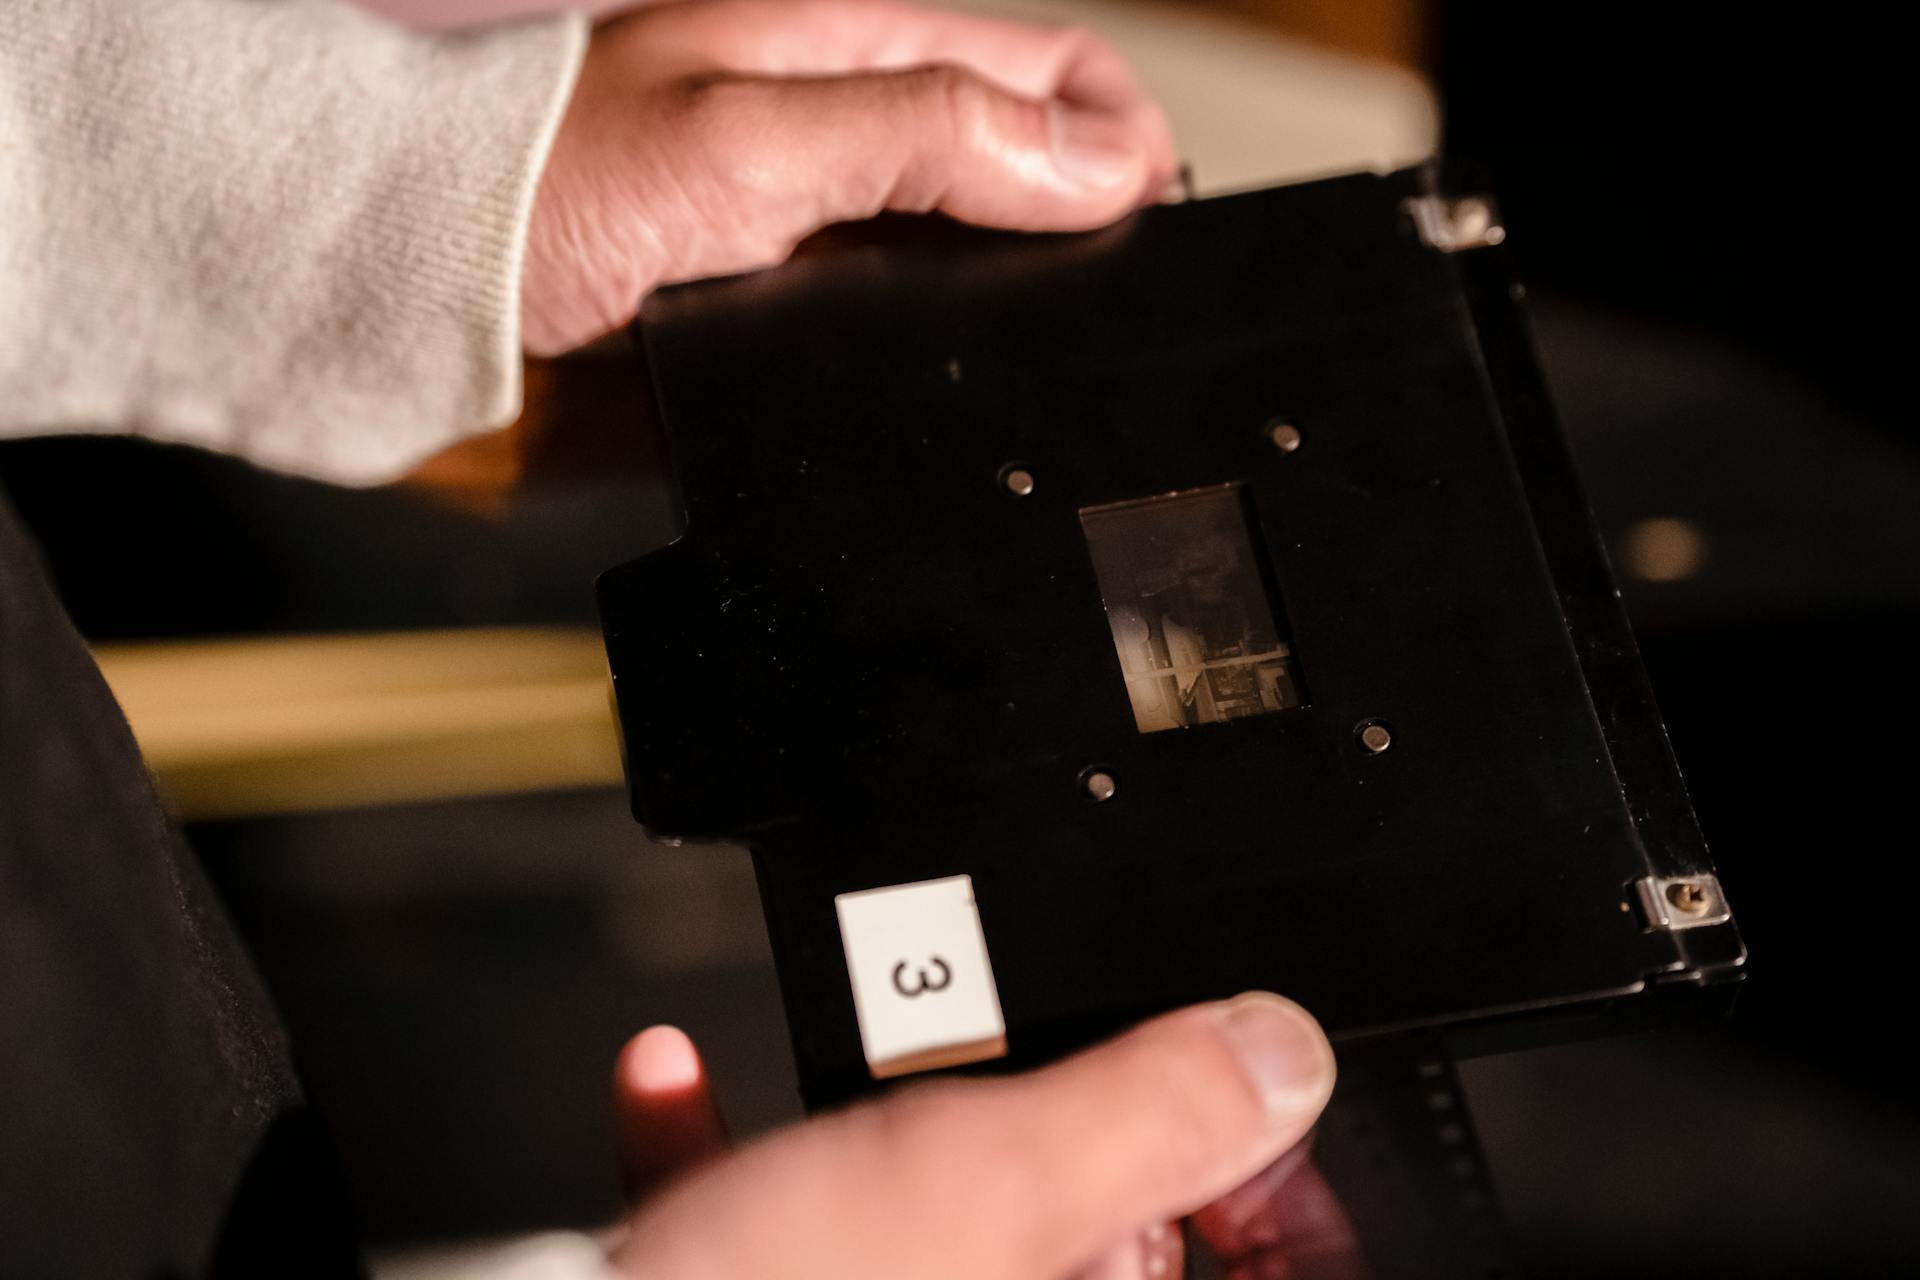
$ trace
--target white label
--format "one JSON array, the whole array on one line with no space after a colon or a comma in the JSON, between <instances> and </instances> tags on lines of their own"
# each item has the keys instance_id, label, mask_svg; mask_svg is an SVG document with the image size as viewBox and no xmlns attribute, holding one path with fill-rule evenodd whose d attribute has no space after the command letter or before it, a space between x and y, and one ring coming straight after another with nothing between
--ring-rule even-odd
<instances>
[{"instance_id":1,"label":"white label","mask_svg":"<svg viewBox=\"0 0 1920 1280\"><path fill-rule=\"evenodd\" d=\"M881 1078L1001 1056L1006 1052L1004 1024L969 875L958 876L838 895L835 900L865 1056L874 1077Z\"/></svg>"}]
</instances>

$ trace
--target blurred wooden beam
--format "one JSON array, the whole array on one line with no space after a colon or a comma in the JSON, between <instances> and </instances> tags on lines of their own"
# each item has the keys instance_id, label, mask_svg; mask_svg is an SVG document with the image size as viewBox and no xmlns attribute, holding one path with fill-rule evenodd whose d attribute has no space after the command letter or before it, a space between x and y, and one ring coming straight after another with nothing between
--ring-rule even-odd
<instances>
[{"instance_id":1,"label":"blurred wooden beam","mask_svg":"<svg viewBox=\"0 0 1920 1280\"><path fill-rule=\"evenodd\" d=\"M1423 0L1213 0L1211 7L1252 19L1279 32L1358 56L1386 62L1421 73L1430 69L1429 5Z\"/></svg>"},{"instance_id":2,"label":"blurred wooden beam","mask_svg":"<svg viewBox=\"0 0 1920 1280\"><path fill-rule=\"evenodd\" d=\"M619 783L621 768L601 639L589 629L488 628L464 630L100 645L95 653L169 802L185 820L223 818Z\"/></svg>"}]
</instances>

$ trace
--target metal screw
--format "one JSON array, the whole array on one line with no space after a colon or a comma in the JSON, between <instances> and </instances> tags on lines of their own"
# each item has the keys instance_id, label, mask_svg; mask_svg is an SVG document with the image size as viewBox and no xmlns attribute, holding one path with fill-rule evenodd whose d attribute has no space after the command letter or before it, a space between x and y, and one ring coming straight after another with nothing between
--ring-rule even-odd
<instances>
[{"instance_id":1,"label":"metal screw","mask_svg":"<svg viewBox=\"0 0 1920 1280\"><path fill-rule=\"evenodd\" d=\"M1003 487L1010 493L1016 496L1026 496L1034 492L1035 480L1031 472L1023 468L1015 467L1004 472L1002 478Z\"/></svg>"},{"instance_id":2,"label":"metal screw","mask_svg":"<svg viewBox=\"0 0 1920 1280\"><path fill-rule=\"evenodd\" d=\"M1285 453L1290 453L1298 449L1302 442L1302 434L1296 426L1287 422L1278 422L1271 425L1268 430L1269 439L1276 448Z\"/></svg>"},{"instance_id":3,"label":"metal screw","mask_svg":"<svg viewBox=\"0 0 1920 1280\"><path fill-rule=\"evenodd\" d=\"M1086 795L1095 802L1103 802L1110 799L1117 792L1117 784L1112 775L1102 770L1094 770L1084 776L1082 783Z\"/></svg>"},{"instance_id":4,"label":"metal screw","mask_svg":"<svg viewBox=\"0 0 1920 1280\"><path fill-rule=\"evenodd\" d=\"M1361 747L1370 754L1376 755L1384 752L1392 745L1393 737L1387 726L1377 721L1372 721L1361 724L1357 734Z\"/></svg>"},{"instance_id":5,"label":"metal screw","mask_svg":"<svg viewBox=\"0 0 1920 1280\"><path fill-rule=\"evenodd\" d=\"M1690 915L1700 915L1706 913L1710 906L1710 896L1700 884L1685 882L1677 882L1668 886L1666 895L1670 903L1678 910Z\"/></svg>"}]
</instances>

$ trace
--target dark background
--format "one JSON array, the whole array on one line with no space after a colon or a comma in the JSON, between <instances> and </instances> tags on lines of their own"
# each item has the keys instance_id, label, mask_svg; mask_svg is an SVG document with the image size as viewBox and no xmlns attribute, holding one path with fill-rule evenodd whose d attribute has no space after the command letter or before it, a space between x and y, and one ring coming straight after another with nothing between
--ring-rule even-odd
<instances>
[{"instance_id":1,"label":"dark background","mask_svg":"<svg viewBox=\"0 0 1920 1280\"><path fill-rule=\"evenodd\" d=\"M1908 401L1904 151L1891 136L1898 71L1891 32L1844 12L1713 15L1654 5L1453 5L1434 11L1428 35L1451 150L1488 168L1531 291L1542 355L1616 563L1683 769L1753 955L1747 990L1727 1023L1467 1063L1463 1074L1523 1269L1537 1275L1877 1275L1920 1267L1920 1120L1908 1064L1905 906L1915 886L1910 777L1920 618L1920 450ZM334 1122L371 1233L390 1244L601 1219L615 1204L603 1110L607 1064L622 1038L651 1020L681 1020L706 1042L726 1103L747 1129L794 1114L787 1053L749 869L735 852L649 847L609 790L202 825L190 832L253 944L292 1026L315 1094ZM47 441L0 447L0 480L43 540L76 619L91 638L591 620L592 576L666 536L666 483L645 440L608 439L605 470L526 489L501 516L474 515L407 491L339 492L187 453L113 441ZM1631 530L1648 518L1686 520L1703 538L1704 564L1682 581L1647 581L1632 572ZM629 352L617 347L578 363L572 377L641 413Z\"/></svg>"},{"instance_id":2,"label":"dark background","mask_svg":"<svg viewBox=\"0 0 1920 1280\"><path fill-rule=\"evenodd\" d=\"M1667 1044L1621 1042L1480 1065L1468 1079L1503 1098L1478 1110L1521 1251L1542 1275L1637 1270L1756 1275L1890 1273L1920 1266L1914 1089L1901 1047L1909 1040L1906 938L1884 918L1914 891L1911 781L1920 609L1920 476L1902 291L1912 255L1895 198L1901 154L1891 129L1903 72L1887 29L1866 9L1750 9L1632 3L1597 6L1452 5L1441 8L1436 53L1448 148L1489 168L1535 297L1544 358L1601 519L1615 536L1637 517L1680 516L1706 532L1708 564L1688 582L1622 582L1681 764L1752 952L1750 979L1729 1026Z\"/></svg>"}]
</instances>

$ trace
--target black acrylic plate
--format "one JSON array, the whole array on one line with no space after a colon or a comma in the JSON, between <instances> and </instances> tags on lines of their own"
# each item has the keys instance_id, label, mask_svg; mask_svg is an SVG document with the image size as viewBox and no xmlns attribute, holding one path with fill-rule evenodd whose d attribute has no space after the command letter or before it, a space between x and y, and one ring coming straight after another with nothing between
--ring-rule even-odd
<instances>
[{"instance_id":1,"label":"black acrylic plate","mask_svg":"<svg viewBox=\"0 0 1920 1280\"><path fill-rule=\"evenodd\" d=\"M1674 934L1644 930L1626 891L1636 879L1709 866L1527 347L1500 249L1444 254L1422 244L1403 205L1439 180L1411 170L1149 209L1110 231L1079 237L1021 237L929 224L897 242L838 249L754 276L670 290L649 305L643 329L687 519L680 542L604 576L599 590L638 817L658 836L744 840L754 849L806 1094L816 1103L868 1088L834 912L835 893L962 873L972 875L1017 1065L1044 1058L1153 1010L1259 986L1296 996L1340 1035L1451 1023L1639 993L1651 980L1731 977L1742 953L1732 924ZM1137 733L1078 513L1085 507L1230 482L1243 485L1312 701L1305 707L1179 731ZM1373 757L1356 746L1355 726L1375 718L1392 727L1392 749ZM1093 765L1118 780L1113 800L1089 803L1077 781ZM1266 435L1275 417L1298 424L1305 443L1285 454ZM1034 492L1014 497L998 481L1008 463L1033 472Z\"/></svg>"}]
</instances>

